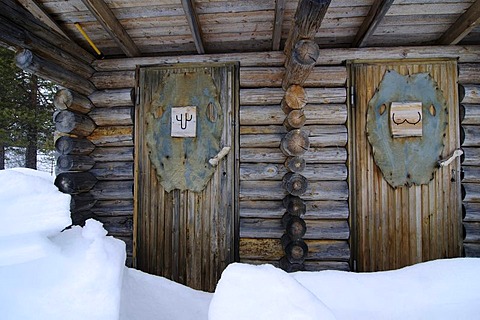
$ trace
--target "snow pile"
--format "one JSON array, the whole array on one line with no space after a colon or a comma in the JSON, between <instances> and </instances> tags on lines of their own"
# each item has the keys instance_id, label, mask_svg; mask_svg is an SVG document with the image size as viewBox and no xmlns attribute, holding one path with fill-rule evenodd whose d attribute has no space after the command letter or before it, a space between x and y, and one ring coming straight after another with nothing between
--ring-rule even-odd
<instances>
[{"instance_id":1,"label":"snow pile","mask_svg":"<svg viewBox=\"0 0 480 320\"><path fill-rule=\"evenodd\" d=\"M49 174L29 169L10 169L8 170L0 170L0 265L13 264L35 259L48 255L54 248L46 238L59 232L71 223L70 212L70 196L62 193L53 185L53 179Z\"/></svg>"},{"instance_id":2,"label":"snow pile","mask_svg":"<svg viewBox=\"0 0 480 320\"><path fill-rule=\"evenodd\" d=\"M255 266L244 264L231 264L223 272L210 305L209 320L259 319L312 320L335 319L331 311L316 297L291 276L285 272L270 265Z\"/></svg>"},{"instance_id":3,"label":"snow pile","mask_svg":"<svg viewBox=\"0 0 480 320\"><path fill-rule=\"evenodd\" d=\"M0 307L2 319L118 319L119 315L120 294L125 258L125 243L108 236L99 221L88 220L84 228L76 227L60 232L71 223L69 210L70 196L60 193L53 184L51 176L47 179L36 171L23 170L19 172L14 170L0 171L0 254L3 264L0 268Z\"/></svg>"}]
</instances>

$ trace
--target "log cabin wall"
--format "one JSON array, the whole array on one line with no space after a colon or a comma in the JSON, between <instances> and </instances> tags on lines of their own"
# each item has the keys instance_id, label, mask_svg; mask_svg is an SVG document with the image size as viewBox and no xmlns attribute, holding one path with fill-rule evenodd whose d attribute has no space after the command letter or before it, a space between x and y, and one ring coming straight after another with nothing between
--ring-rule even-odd
<instances>
[{"instance_id":1,"label":"log cabin wall","mask_svg":"<svg viewBox=\"0 0 480 320\"><path fill-rule=\"evenodd\" d=\"M241 262L277 264L284 253L280 241L283 231L281 218L285 211L282 201L286 193L282 187L282 178L287 171L284 165L285 157L279 149L281 139L287 131L282 125L286 115L280 107L284 92L281 86L284 73L284 54L279 52L266 53L139 58L97 61L93 64L97 72L89 79L100 90L89 97L100 106L92 116L98 127L95 132L105 135L112 134L106 143L97 142L97 147L92 154L97 163L91 171L98 177L101 188L97 186L93 189L93 196L99 200L92 210L113 234L117 234L128 240L131 255L132 196L128 197L128 189L133 183L133 174L122 170L121 177L111 171L107 176L102 168L132 167L133 159L131 142L120 142L115 140L123 140L118 133L120 129L130 130L132 123L117 122L101 123L98 114L114 114L121 113L126 116L133 105L128 106L128 92L135 88L135 65L155 65L190 62L240 61L240 175L239 179L240 195L239 257ZM466 137L464 142L465 158L462 164L465 174L463 185L466 191L464 202L466 236L465 241L465 255L470 256L480 256L480 210L479 201L480 180L476 172L480 169L480 143L476 143L476 126L480 125L480 117L477 117L479 80L478 48L448 47L419 47L415 48L363 49L342 49L322 50L316 66L304 85L308 96L308 103L305 108L306 124L304 128L309 131L311 145L305 156L307 164L303 174L309 179L309 188L304 196L307 206L305 217L307 229L305 237L309 252L305 265L307 270L335 269L350 270L350 237L348 192L347 119L347 78L345 61L352 59L387 59L410 58L414 59L448 57L459 58L459 83L465 87L465 97L461 105L465 107L465 118L462 123ZM107 187L124 189L125 199L106 199ZM112 99L103 103L95 97L123 95L125 105ZM122 226L118 222L129 220ZM112 210L107 209L111 204Z\"/></svg>"}]
</instances>

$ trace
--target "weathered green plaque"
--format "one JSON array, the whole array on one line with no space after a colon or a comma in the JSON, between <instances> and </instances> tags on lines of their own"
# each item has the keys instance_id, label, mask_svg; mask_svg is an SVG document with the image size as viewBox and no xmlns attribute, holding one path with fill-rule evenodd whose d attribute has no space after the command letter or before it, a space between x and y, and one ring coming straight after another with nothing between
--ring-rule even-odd
<instances>
[{"instance_id":1,"label":"weathered green plaque","mask_svg":"<svg viewBox=\"0 0 480 320\"><path fill-rule=\"evenodd\" d=\"M161 184L167 192L176 189L198 192L204 189L216 169L209 162L221 149L220 144L223 127L224 116L219 101L219 93L208 68L183 69L171 69L158 71L158 89L152 95L150 111L146 116L146 136L150 159L155 167Z\"/></svg>"},{"instance_id":2,"label":"weathered green plaque","mask_svg":"<svg viewBox=\"0 0 480 320\"><path fill-rule=\"evenodd\" d=\"M386 181L393 187L427 184L432 179L445 144L443 141L448 119L446 102L442 92L435 81L427 72L404 76L390 69L385 74L375 94L369 102L367 116L367 127L368 139L372 147L375 162L381 170ZM421 110L415 110L415 121L398 117L392 117L393 112L391 112L392 103L397 105L403 103L417 106L421 105ZM422 133L402 136L392 133L392 127L398 124L408 123L413 127L417 120L421 118L422 128Z\"/></svg>"}]
</instances>

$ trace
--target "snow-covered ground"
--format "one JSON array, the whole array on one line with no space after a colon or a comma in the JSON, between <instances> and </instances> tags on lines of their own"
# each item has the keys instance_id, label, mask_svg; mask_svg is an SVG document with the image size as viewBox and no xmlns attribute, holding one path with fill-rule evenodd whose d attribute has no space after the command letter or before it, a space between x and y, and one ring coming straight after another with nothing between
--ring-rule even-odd
<instances>
[{"instance_id":1,"label":"snow-covered ground","mask_svg":"<svg viewBox=\"0 0 480 320\"><path fill-rule=\"evenodd\" d=\"M123 242L108 236L100 223L90 219L84 227L65 228L71 224L69 209L70 196L60 193L53 184L53 177L46 173L25 169L0 170L0 319L56 319L147 320L154 319L191 320L283 319L287 320L330 319L480 319L480 259L469 258L432 261L393 271L362 274L336 271L286 273L270 265L255 266L237 263L232 264L224 271L214 294L194 290L166 279L125 267L125 246Z\"/></svg>"}]
</instances>

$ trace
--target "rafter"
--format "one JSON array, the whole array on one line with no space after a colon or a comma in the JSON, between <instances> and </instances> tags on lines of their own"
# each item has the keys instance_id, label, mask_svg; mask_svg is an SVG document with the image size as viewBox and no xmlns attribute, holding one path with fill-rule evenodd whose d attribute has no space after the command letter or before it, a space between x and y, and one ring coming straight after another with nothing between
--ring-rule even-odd
<instances>
[{"instance_id":1,"label":"rafter","mask_svg":"<svg viewBox=\"0 0 480 320\"><path fill-rule=\"evenodd\" d=\"M437 43L441 45L454 45L461 41L467 34L471 32L474 28L480 24L480 0L477 0L468 8L444 34L440 37Z\"/></svg>"},{"instance_id":2,"label":"rafter","mask_svg":"<svg viewBox=\"0 0 480 320\"><path fill-rule=\"evenodd\" d=\"M111 10L103 0L81 0L91 12L119 46L124 53L129 57L133 57L140 56L141 52L130 37L126 31L117 19Z\"/></svg>"},{"instance_id":3,"label":"rafter","mask_svg":"<svg viewBox=\"0 0 480 320\"><path fill-rule=\"evenodd\" d=\"M368 39L374 32L395 0L376 0L372 5L369 12L363 22L358 31L352 44L352 47L364 47Z\"/></svg>"},{"instance_id":4,"label":"rafter","mask_svg":"<svg viewBox=\"0 0 480 320\"><path fill-rule=\"evenodd\" d=\"M199 54L204 54L205 52L202 37L202 33L200 25L196 11L194 5L193 0L181 0L186 17L190 28L196 49Z\"/></svg>"},{"instance_id":5,"label":"rafter","mask_svg":"<svg viewBox=\"0 0 480 320\"><path fill-rule=\"evenodd\" d=\"M18 0L19 3L26 9L36 18L45 24L52 29L66 38L69 39L69 38L60 27L48 14L35 0Z\"/></svg>"},{"instance_id":6,"label":"rafter","mask_svg":"<svg viewBox=\"0 0 480 320\"><path fill-rule=\"evenodd\" d=\"M280 49L281 38L282 32L282 27L284 18L285 4L286 0L276 0L275 13L274 23L273 27L272 48L272 50L277 51Z\"/></svg>"}]
</instances>

